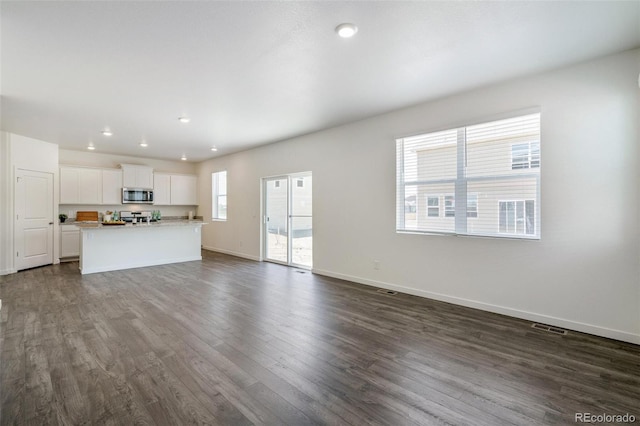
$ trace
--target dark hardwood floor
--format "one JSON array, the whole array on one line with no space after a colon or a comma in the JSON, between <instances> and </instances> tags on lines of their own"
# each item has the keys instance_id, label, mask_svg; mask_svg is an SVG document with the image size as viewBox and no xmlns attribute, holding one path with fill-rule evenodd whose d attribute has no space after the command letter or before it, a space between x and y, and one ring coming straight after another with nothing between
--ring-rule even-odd
<instances>
[{"instance_id":1,"label":"dark hardwood floor","mask_svg":"<svg viewBox=\"0 0 640 426\"><path fill-rule=\"evenodd\" d=\"M519 425L574 424L574 412L640 415L640 346L572 332L564 337L532 329L529 322L402 294L385 295L370 287L314 275L275 264L254 262L205 251L203 261L80 276L77 262L39 268L0 278L1 424L123 424L304 425L308 424L465 425Z\"/></svg>"}]
</instances>

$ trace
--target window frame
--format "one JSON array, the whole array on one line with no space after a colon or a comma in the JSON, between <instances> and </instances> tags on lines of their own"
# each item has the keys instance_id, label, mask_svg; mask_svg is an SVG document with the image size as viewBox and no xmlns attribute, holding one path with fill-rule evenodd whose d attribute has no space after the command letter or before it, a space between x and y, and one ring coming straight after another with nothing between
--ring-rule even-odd
<instances>
[{"instance_id":1,"label":"window frame","mask_svg":"<svg viewBox=\"0 0 640 426\"><path fill-rule=\"evenodd\" d=\"M455 201L455 195L453 194L446 194L443 196L444 202L444 217L447 218L455 218L456 214Z\"/></svg>"},{"instance_id":2,"label":"window frame","mask_svg":"<svg viewBox=\"0 0 640 426\"><path fill-rule=\"evenodd\" d=\"M510 199L506 200L498 199L498 233L506 235L514 235L518 236L527 235L535 235L536 217L535 218L536 212L535 206L536 200L522 198L520 199ZM501 231L502 223L502 210L501 205L504 203L513 203L513 208L512 210L514 215L513 220L514 228L514 232L505 231ZM523 215L522 219L523 223L523 232L518 232L518 203L522 203L522 211ZM527 221L527 203L533 203L533 208L531 211L532 217L530 222ZM531 222L532 232L528 232L528 224Z\"/></svg>"},{"instance_id":3,"label":"window frame","mask_svg":"<svg viewBox=\"0 0 640 426\"><path fill-rule=\"evenodd\" d=\"M541 212L541 154L542 120L540 109L536 107L490 117L454 127L444 127L422 133L404 136L396 139L396 233L432 235L447 235L480 238L515 239L537 241L542 239ZM490 180L496 182L527 178L535 180L536 190L532 200L526 196L533 203L531 233L515 234L508 234L487 230L480 232L474 231L468 232L467 222L480 216L480 197L476 192L475 216L467 211L468 200L467 185L472 183ZM518 125L529 126L535 123L535 136L530 135L514 143L527 143L527 168L519 171L507 167L516 173L510 174L487 174L483 176L466 175L467 161L467 130L503 120L521 120ZM414 224L406 224L402 206L405 197L420 191L420 185L445 185L449 184L454 185L455 222L453 231L439 229L429 226L413 228ZM416 141L434 139L436 146L452 145L456 147L456 174L424 178L415 177L412 170L414 159L410 157L411 152L415 153ZM442 142L436 141L435 137L443 137ZM524 134L529 133L527 127L523 127ZM411 177L405 181L405 172ZM405 170L405 164L408 160L409 167ZM510 150L511 143L505 141ZM496 220L499 227L499 216ZM443 199L439 203L444 206ZM525 219L527 213L525 205ZM529 173L527 169L532 169Z\"/></svg>"},{"instance_id":4,"label":"window frame","mask_svg":"<svg viewBox=\"0 0 640 426\"><path fill-rule=\"evenodd\" d=\"M228 221L228 175L227 170L222 170L217 172L212 172L212 221ZM220 178L224 173L225 181L224 193L220 193ZM224 199L224 209L221 209L221 200ZM224 210L224 216L221 215L222 210Z\"/></svg>"},{"instance_id":5,"label":"window frame","mask_svg":"<svg viewBox=\"0 0 640 426\"><path fill-rule=\"evenodd\" d=\"M441 217L440 216L440 195L431 195L427 194L426 196L427 210L427 218ZM430 205L429 202L430 199L434 199L438 202L437 203L436 205ZM436 209L437 213L436 215L431 215L431 211L432 209Z\"/></svg>"},{"instance_id":6,"label":"window frame","mask_svg":"<svg viewBox=\"0 0 640 426\"><path fill-rule=\"evenodd\" d=\"M477 193L467 193L467 206L466 217L469 218L477 218L479 217L478 208L479 198ZM471 198L475 198L475 211L470 211L469 206L473 203L469 203ZM471 216L470 213L475 213Z\"/></svg>"},{"instance_id":7,"label":"window frame","mask_svg":"<svg viewBox=\"0 0 640 426\"><path fill-rule=\"evenodd\" d=\"M511 143L511 170L519 170L536 168L540 168L540 146L539 141L528 141L524 142ZM518 155L523 159L516 161L514 154L514 147L525 147L520 151L525 151L525 155Z\"/></svg>"}]
</instances>

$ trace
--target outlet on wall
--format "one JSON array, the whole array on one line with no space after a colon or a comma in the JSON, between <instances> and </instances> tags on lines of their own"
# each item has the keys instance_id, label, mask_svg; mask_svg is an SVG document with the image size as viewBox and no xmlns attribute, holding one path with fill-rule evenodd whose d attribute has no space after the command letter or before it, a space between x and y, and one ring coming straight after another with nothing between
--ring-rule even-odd
<instances>
[{"instance_id":1,"label":"outlet on wall","mask_svg":"<svg viewBox=\"0 0 640 426\"><path fill-rule=\"evenodd\" d=\"M380 261L378 260L374 260L373 263L373 269L375 270L379 270L380 268Z\"/></svg>"}]
</instances>

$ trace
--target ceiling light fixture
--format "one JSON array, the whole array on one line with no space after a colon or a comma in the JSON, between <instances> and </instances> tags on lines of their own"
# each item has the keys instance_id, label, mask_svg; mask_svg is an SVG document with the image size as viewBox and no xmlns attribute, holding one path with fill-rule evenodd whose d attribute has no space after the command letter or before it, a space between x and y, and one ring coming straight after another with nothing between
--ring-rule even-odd
<instances>
[{"instance_id":1,"label":"ceiling light fixture","mask_svg":"<svg viewBox=\"0 0 640 426\"><path fill-rule=\"evenodd\" d=\"M102 135L107 136L112 136L113 134L110 130L106 129L108 130L104 130L100 133L102 133Z\"/></svg>"},{"instance_id":2,"label":"ceiling light fixture","mask_svg":"<svg viewBox=\"0 0 640 426\"><path fill-rule=\"evenodd\" d=\"M187 159L186 155L183 154L181 158L182 161L186 161Z\"/></svg>"},{"instance_id":3,"label":"ceiling light fixture","mask_svg":"<svg viewBox=\"0 0 640 426\"><path fill-rule=\"evenodd\" d=\"M357 33L358 29L358 28L355 24L349 23L345 23L338 25L335 29L335 30L340 37L345 38L349 38L353 36Z\"/></svg>"},{"instance_id":4,"label":"ceiling light fixture","mask_svg":"<svg viewBox=\"0 0 640 426\"><path fill-rule=\"evenodd\" d=\"M214 146L211 148L211 152L212 151L216 152L218 150L216 146Z\"/></svg>"},{"instance_id":5,"label":"ceiling light fixture","mask_svg":"<svg viewBox=\"0 0 640 426\"><path fill-rule=\"evenodd\" d=\"M177 119L182 123L188 123L190 122L190 118L189 118L185 116L182 116Z\"/></svg>"},{"instance_id":6,"label":"ceiling light fixture","mask_svg":"<svg viewBox=\"0 0 640 426\"><path fill-rule=\"evenodd\" d=\"M86 149L91 150L95 150L95 146L91 145L90 145L86 147L88 148Z\"/></svg>"},{"instance_id":7,"label":"ceiling light fixture","mask_svg":"<svg viewBox=\"0 0 640 426\"><path fill-rule=\"evenodd\" d=\"M143 142L140 142L139 146L144 147L146 148L148 145L145 141L141 141Z\"/></svg>"}]
</instances>

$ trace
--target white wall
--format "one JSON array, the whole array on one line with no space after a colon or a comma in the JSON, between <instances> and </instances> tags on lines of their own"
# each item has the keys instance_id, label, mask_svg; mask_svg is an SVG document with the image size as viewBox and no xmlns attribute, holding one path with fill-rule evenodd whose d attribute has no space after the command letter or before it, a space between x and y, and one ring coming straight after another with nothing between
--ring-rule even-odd
<instances>
[{"instance_id":1,"label":"white wall","mask_svg":"<svg viewBox=\"0 0 640 426\"><path fill-rule=\"evenodd\" d=\"M59 164L109 168L118 168L120 164L132 164L149 166L153 168L155 172L194 174L196 173L196 164L182 161L177 161L161 160L149 158L143 158L94 152L69 150L59 149Z\"/></svg>"},{"instance_id":2,"label":"white wall","mask_svg":"<svg viewBox=\"0 0 640 426\"><path fill-rule=\"evenodd\" d=\"M491 86L309 135L204 162L199 165L200 199L199 213L211 218L211 171L228 170L228 220L203 227L203 246L258 260L260 256L260 181L261 177L312 170L314 182L314 272L547 323L640 344L640 330L639 145L639 93L640 49L550 72ZM395 229L395 138L494 118L505 113L540 106L542 114L542 240L534 241L396 234ZM380 260L380 270L373 270L373 260Z\"/></svg>"},{"instance_id":3,"label":"white wall","mask_svg":"<svg viewBox=\"0 0 640 426\"><path fill-rule=\"evenodd\" d=\"M9 133L1 132L0 139L0 199L2 203L0 210L0 230L2 234L0 240L1 253L0 260L0 274L5 274L15 272L14 257L14 240L13 236L14 230L14 185L16 169L34 170L53 174L54 193L53 206L54 217L58 216L58 202L59 198L58 183L59 176L58 167L58 145ZM57 264L59 257L59 229L58 222L54 220L53 241L53 261Z\"/></svg>"},{"instance_id":4,"label":"white wall","mask_svg":"<svg viewBox=\"0 0 640 426\"><path fill-rule=\"evenodd\" d=\"M10 220L13 210L13 203L10 197L11 169L11 161L9 135L5 132L0 132L0 275L9 274L13 269L12 261L13 243L13 229Z\"/></svg>"}]
</instances>

